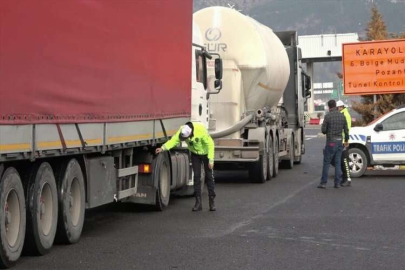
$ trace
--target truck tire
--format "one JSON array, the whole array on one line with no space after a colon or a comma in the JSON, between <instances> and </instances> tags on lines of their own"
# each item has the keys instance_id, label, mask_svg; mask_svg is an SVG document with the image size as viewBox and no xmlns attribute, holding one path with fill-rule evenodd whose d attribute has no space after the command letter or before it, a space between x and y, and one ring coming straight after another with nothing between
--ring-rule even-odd
<instances>
[{"instance_id":1,"label":"truck tire","mask_svg":"<svg viewBox=\"0 0 405 270\"><path fill-rule=\"evenodd\" d=\"M153 177L153 182L157 184L156 199L156 204L155 206L158 211L163 211L169 204L170 197L171 177L170 162L167 153L162 153L157 156L154 163L153 174L152 179Z\"/></svg>"},{"instance_id":2,"label":"truck tire","mask_svg":"<svg viewBox=\"0 0 405 270\"><path fill-rule=\"evenodd\" d=\"M294 162L294 164L298 165L301 164L302 160L302 155L298 155L300 156L295 157Z\"/></svg>"},{"instance_id":3,"label":"truck tire","mask_svg":"<svg viewBox=\"0 0 405 270\"><path fill-rule=\"evenodd\" d=\"M176 195L181 196L190 196L190 197L195 195L194 188L194 186L188 186L188 185L184 187L180 190L181 193L177 192L173 193ZM205 189L204 191L205 181L205 174L204 165L202 165L201 172L201 191L203 195L205 191ZM194 177L193 173L192 176L193 177Z\"/></svg>"},{"instance_id":4,"label":"truck tire","mask_svg":"<svg viewBox=\"0 0 405 270\"><path fill-rule=\"evenodd\" d=\"M349 163L350 173L351 177L356 178L363 176L366 170L368 165L368 161L366 156L363 150L359 148L350 148L349 151Z\"/></svg>"},{"instance_id":5,"label":"truck tire","mask_svg":"<svg viewBox=\"0 0 405 270\"><path fill-rule=\"evenodd\" d=\"M271 136L269 136L268 145L268 160L267 177L267 181L271 180L272 176L273 178L274 170L274 156L273 145L274 145L273 141L273 137Z\"/></svg>"},{"instance_id":6,"label":"truck tire","mask_svg":"<svg viewBox=\"0 0 405 270\"><path fill-rule=\"evenodd\" d=\"M57 175L59 203L59 213L57 235L57 242L67 244L73 244L79 241L83 229L85 214L85 184L83 174L80 165L77 160L73 158L64 161L61 166Z\"/></svg>"},{"instance_id":7,"label":"truck tire","mask_svg":"<svg viewBox=\"0 0 405 270\"><path fill-rule=\"evenodd\" d=\"M294 164L301 164L302 160L302 156L305 151L305 146L304 142L301 136L301 145L299 145L300 147L300 151L299 155L294 157ZM301 134L303 134L302 132Z\"/></svg>"},{"instance_id":8,"label":"truck tire","mask_svg":"<svg viewBox=\"0 0 405 270\"><path fill-rule=\"evenodd\" d=\"M294 164L297 164L295 165L301 164L302 160L302 145L300 151L300 152L298 156L295 156L294 154ZM294 152L295 154L295 151Z\"/></svg>"},{"instance_id":9,"label":"truck tire","mask_svg":"<svg viewBox=\"0 0 405 270\"><path fill-rule=\"evenodd\" d=\"M1 242L0 251L0 267L5 268L12 267L20 257L24 244L26 228L26 211L24 191L20 176L14 168L10 167L4 173L2 177L0 171L0 237ZM0 170L2 169L0 164Z\"/></svg>"},{"instance_id":10,"label":"truck tire","mask_svg":"<svg viewBox=\"0 0 405 270\"><path fill-rule=\"evenodd\" d=\"M284 167L288 169L293 169L294 165L294 138L292 135L290 138L290 148L288 160L283 160L282 162Z\"/></svg>"},{"instance_id":11,"label":"truck tire","mask_svg":"<svg viewBox=\"0 0 405 270\"><path fill-rule=\"evenodd\" d=\"M53 171L51 165L47 162L34 164L30 173L30 177L27 189L27 204L26 202L27 214L26 245L24 249L33 255L43 255L49 252L53 245L57 228L58 214L58 199L57 188Z\"/></svg>"},{"instance_id":12,"label":"truck tire","mask_svg":"<svg viewBox=\"0 0 405 270\"><path fill-rule=\"evenodd\" d=\"M280 166L279 157L279 141L277 137L276 140L274 148L274 159L273 157L274 162L273 177L274 178L278 175L279 171L279 164Z\"/></svg>"},{"instance_id":13,"label":"truck tire","mask_svg":"<svg viewBox=\"0 0 405 270\"><path fill-rule=\"evenodd\" d=\"M266 182L267 174L267 168L268 164L267 159L267 155L265 154L260 155L260 156L258 161L250 165L249 172L249 177L252 182L257 183L264 183Z\"/></svg>"}]
</instances>

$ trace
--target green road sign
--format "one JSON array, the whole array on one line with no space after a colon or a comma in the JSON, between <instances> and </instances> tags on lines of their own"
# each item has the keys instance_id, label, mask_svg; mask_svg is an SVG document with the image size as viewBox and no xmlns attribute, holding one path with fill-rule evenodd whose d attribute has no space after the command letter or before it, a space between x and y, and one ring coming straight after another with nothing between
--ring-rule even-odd
<instances>
[{"instance_id":1,"label":"green road sign","mask_svg":"<svg viewBox=\"0 0 405 270\"><path fill-rule=\"evenodd\" d=\"M331 94L331 98L334 99L338 99L339 98L338 91L337 89L333 89L333 92Z\"/></svg>"}]
</instances>

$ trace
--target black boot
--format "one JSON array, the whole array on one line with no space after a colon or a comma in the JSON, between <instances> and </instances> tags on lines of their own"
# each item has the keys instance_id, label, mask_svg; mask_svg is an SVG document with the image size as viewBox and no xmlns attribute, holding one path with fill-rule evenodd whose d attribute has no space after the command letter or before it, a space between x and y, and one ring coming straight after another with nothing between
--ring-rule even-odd
<instances>
[{"instance_id":1,"label":"black boot","mask_svg":"<svg viewBox=\"0 0 405 270\"><path fill-rule=\"evenodd\" d=\"M341 182L341 186L343 186L347 183L347 179L343 178Z\"/></svg>"},{"instance_id":2,"label":"black boot","mask_svg":"<svg viewBox=\"0 0 405 270\"><path fill-rule=\"evenodd\" d=\"M196 196L196 201L195 205L192 210L193 211L201 211L202 209L202 205L201 196Z\"/></svg>"},{"instance_id":3,"label":"black boot","mask_svg":"<svg viewBox=\"0 0 405 270\"><path fill-rule=\"evenodd\" d=\"M214 198L215 198L214 196L210 196L209 199L209 207L210 211L216 211L215 203Z\"/></svg>"}]
</instances>

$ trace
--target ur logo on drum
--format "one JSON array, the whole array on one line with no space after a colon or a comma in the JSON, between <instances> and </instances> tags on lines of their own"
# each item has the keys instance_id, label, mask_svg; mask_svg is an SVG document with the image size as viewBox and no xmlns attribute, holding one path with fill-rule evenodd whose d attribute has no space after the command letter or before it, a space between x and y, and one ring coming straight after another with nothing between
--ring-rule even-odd
<instances>
[{"instance_id":1,"label":"ur logo on drum","mask_svg":"<svg viewBox=\"0 0 405 270\"><path fill-rule=\"evenodd\" d=\"M222 34L220 30L217 28L210 28L206 31L205 36L208 41L217 41L221 38Z\"/></svg>"}]
</instances>

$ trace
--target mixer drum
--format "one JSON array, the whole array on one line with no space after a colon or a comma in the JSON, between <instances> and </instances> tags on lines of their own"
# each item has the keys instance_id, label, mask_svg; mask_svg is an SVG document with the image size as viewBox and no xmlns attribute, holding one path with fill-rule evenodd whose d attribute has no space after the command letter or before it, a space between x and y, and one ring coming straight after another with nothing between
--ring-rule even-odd
<instances>
[{"instance_id":1,"label":"mixer drum","mask_svg":"<svg viewBox=\"0 0 405 270\"><path fill-rule=\"evenodd\" d=\"M283 44L271 29L261 24L253 19L242 14L233 9L221 7L211 7L199 11L194 14L194 19L199 26L204 36L204 42L209 52L219 53L225 61L233 61L241 73L241 81L242 87L238 87L231 90L227 89L227 82L224 77L223 83L225 91L220 92L221 100L227 100L226 95L234 95L233 91L241 91L240 95L244 98L244 102L239 103L241 113L245 113L245 110L252 111L262 108L266 106L271 107L276 106L282 96L288 81L290 73L289 60ZM230 96L229 99L235 99Z\"/></svg>"}]
</instances>

